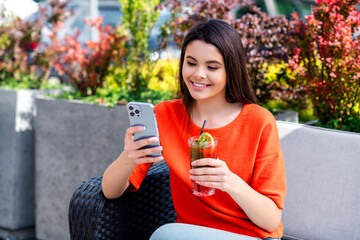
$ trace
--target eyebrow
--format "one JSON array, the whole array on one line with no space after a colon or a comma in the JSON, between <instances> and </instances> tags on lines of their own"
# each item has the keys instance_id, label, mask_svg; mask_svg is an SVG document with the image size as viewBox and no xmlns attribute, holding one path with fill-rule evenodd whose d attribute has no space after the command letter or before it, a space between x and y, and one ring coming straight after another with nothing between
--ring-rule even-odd
<instances>
[{"instance_id":1,"label":"eyebrow","mask_svg":"<svg viewBox=\"0 0 360 240\"><path fill-rule=\"evenodd\" d=\"M205 62L208 64L216 64L221 65L223 64L216 60L212 60ZM195 61L197 61L194 57L190 56L186 56L186 58L189 58Z\"/></svg>"}]
</instances>

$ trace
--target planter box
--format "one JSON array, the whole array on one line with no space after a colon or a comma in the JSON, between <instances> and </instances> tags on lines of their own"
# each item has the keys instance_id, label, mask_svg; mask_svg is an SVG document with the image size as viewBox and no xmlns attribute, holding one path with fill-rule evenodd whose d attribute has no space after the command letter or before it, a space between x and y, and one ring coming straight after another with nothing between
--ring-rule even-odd
<instances>
[{"instance_id":1,"label":"planter box","mask_svg":"<svg viewBox=\"0 0 360 240\"><path fill-rule=\"evenodd\" d=\"M35 205L34 198L34 128L33 126L35 110L34 99L36 95L43 94L45 91L33 90L6 90L0 89L0 187L0 238L13 239L22 239L34 236L35 215L34 214Z\"/></svg>"},{"instance_id":2,"label":"planter box","mask_svg":"<svg viewBox=\"0 0 360 240\"><path fill-rule=\"evenodd\" d=\"M125 106L117 106L112 108L75 101L41 98L36 98L37 116L35 120L36 134L36 185L35 189L36 199L36 239L49 239L60 240L69 239L68 214L69 201L75 189L86 179L102 175L107 166L116 159L122 150L125 132L129 125L126 108Z\"/></svg>"},{"instance_id":3,"label":"planter box","mask_svg":"<svg viewBox=\"0 0 360 240\"><path fill-rule=\"evenodd\" d=\"M283 110L279 112L275 114L274 113L274 118L277 120L289 122L299 123L299 116L298 112L294 111Z\"/></svg>"}]
</instances>

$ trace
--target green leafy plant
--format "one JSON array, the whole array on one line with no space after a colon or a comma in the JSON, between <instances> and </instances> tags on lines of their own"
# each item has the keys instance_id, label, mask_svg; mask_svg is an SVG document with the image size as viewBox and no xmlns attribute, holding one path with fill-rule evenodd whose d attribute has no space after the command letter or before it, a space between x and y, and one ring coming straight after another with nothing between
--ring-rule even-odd
<instances>
[{"instance_id":1,"label":"green leafy plant","mask_svg":"<svg viewBox=\"0 0 360 240\"><path fill-rule=\"evenodd\" d=\"M8 17L5 13L5 9L1 8L0 11L0 54L0 82L2 86L8 81L17 82L21 82L23 78L25 78L30 88L38 88L41 82L38 81L37 68L35 64L28 64L29 60L29 51L34 49L39 44L42 25L41 21L38 19L33 22L28 21L24 21L18 17L14 16Z\"/></svg>"},{"instance_id":2,"label":"green leafy plant","mask_svg":"<svg viewBox=\"0 0 360 240\"><path fill-rule=\"evenodd\" d=\"M306 92L305 88L292 79L294 79L294 74L290 69L288 64L284 61L278 61L272 64L264 63L263 67L266 72L264 82L271 90L271 99L262 104L263 106L267 106L271 108L271 102L278 102L282 109L292 110L300 112L308 108L308 103L306 97Z\"/></svg>"},{"instance_id":3,"label":"green leafy plant","mask_svg":"<svg viewBox=\"0 0 360 240\"><path fill-rule=\"evenodd\" d=\"M99 89L98 88L96 102L105 104L108 106L113 106L116 104L124 104L131 101L135 101L150 102L154 104L167 100L176 98L177 86L175 81L177 72L178 60L173 60L169 59L167 60L160 60L156 62L150 72L151 73L144 73L148 75L148 86L146 91L142 91L138 94L134 94L126 87L119 85L118 78L126 73L126 69L120 68L116 68L112 69L112 73L108 74L105 80L104 87Z\"/></svg>"},{"instance_id":4,"label":"green leafy plant","mask_svg":"<svg viewBox=\"0 0 360 240\"><path fill-rule=\"evenodd\" d=\"M313 12L308 16L305 17L307 21L299 20L296 14L293 15L294 32L293 45L293 56L290 62L291 69L295 74L294 80L300 85L305 88L313 104L314 110L320 121L319 124L323 126L341 129L358 129L356 125L359 121L354 119L360 119L360 37L355 34L359 32L360 22L360 14L355 8L355 4L360 3L360 0L315 0L318 5L313 8Z\"/></svg>"},{"instance_id":5,"label":"green leafy plant","mask_svg":"<svg viewBox=\"0 0 360 240\"><path fill-rule=\"evenodd\" d=\"M247 67L258 99L260 103L265 104L275 96L284 95L282 98L285 102L290 91L293 98L300 99L302 92L300 91L284 77L282 81L277 83L276 93L273 93L274 81L268 82L266 78L268 68L266 66L282 63L287 60L288 44L290 36L291 22L284 16L277 16L273 17L263 12L250 0L241 0L237 1L229 0L214 0L210 1L200 0L185 1L179 0L172 0L160 5L158 9L169 9L173 18L163 26L163 46L167 46L167 41L173 41L180 46L184 37L188 31L193 25L205 20L212 18L222 19L232 25L239 33L242 37L243 41L243 45L247 54L248 62ZM232 11L238 8L240 13L237 19Z\"/></svg>"},{"instance_id":6,"label":"green leafy plant","mask_svg":"<svg viewBox=\"0 0 360 240\"><path fill-rule=\"evenodd\" d=\"M148 45L148 40L150 36L150 33L156 22L160 12L154 8L159 4L159 0L151 0L147 1L137 0L119 0L121 6L121 10L123 14L122 19L122 34L124 34L128 37L128 41L126 43L126 48L128 49L128 53L125 57L125 72L123 73L126 77L119 78L120 85L124 87L126 86L131 94L139 96L144 91L148 90L149 75L154 62L150 58L150 54L151 52Z\"/></svg>"},{"instance_id":7,"label":"green leafy plant","mask_svg":"<svg viewBox=\"0 0 360 240\"><path fill-rule=\"evenodd\" d=\"M122 22L115 30L108 27L102 27L99 19L93 21L87 20L86 21L97 28L100 34L99 42L87 43L83 47L77 40L77 35L72 37L67 36L64 43L60 43L56 38L56 32L52 35L53 43L51 49L59 49L57 53L59 57L55 64L57 70L62 74L66 74L69 78L69 82L76 88L66 92L58 97L70 99L77 99L113 106L117 104L124 104L130 101L140 101L156 103L174 98L176 95L175 78L178 62L174 60L166 60L150 59L151 52L148 45L148 41L150 34L159 14L154 9L158 1L126 1L120 0L122 13L123 13Z\"/></svg>"},{"instance_id":8,"label":"green leafy plant","mask_svg":"<svg viewBox=\"0 0 360 240\"><path fill-rule=\"evenodd\" d=\"M62 75L66 74L69 78L69 82L73 84L75 87L83 96L96 95L97 89L103 86L104 80L109 71L109 68L115 61L123 63L122 58L127 50L123 47L126 37L117 33L118 30L113 28L110 26L102 26L103 17L98 18L93 20L85 19L85 23L96 28L99 33L99 40L95 41L87 41L83 47L77 40L80 32L78 31L73 37L69 36L64 37L66 42L62 43L56 38L56 34L52 34L52 46L56 51L55 69Z\"/></svg>"},{"instance_id":9,"label":"green leafy plant","mask_svg":"<svg viewBox=\"0 0 360 240\"><path fill-rule=\"evenodd\" d=\"M346 117L348 118L341 119L341 121L338 119L332 119L324 125L319 125L321 126L334 129L340 129L346 131L356 132L360 133L360 118L354 117Z\"/></svg>"},{"instance_id":10,"label":"green leafy plant","mask_svg":"<svg viewBox=\"0 0 360 240\"><path fill-rule=\"evenodd\" d=\"M171 93L175 98L177 91L177 86L176 82L178 66L179 64L179 60L172 59L162 60L162 59L157 61L153 67L151 72L150 74L150 78L148 84L148 88L155 91L162 91Z\"/></svg>"},{"instance_id":11,"label":"green leafy plant","mask_svg":"<svg viewBox=\"0 0 360 240\"><path fill-rule=\"evenodd\" d=\"M0 8L0 65L0 85L15 88L40 88L45 86L51 70L49 66L42 65L42 63L38 62L38 56L42 54L43 49L39 48L41 37L41 31L44 25L66 19L64 9L68 1L54 0L49 0L47 3L52 11L49 15L46 9L40 6L40 15L36 19L25 21L15 16L6 16L4 8ZM47 61L44 58L44 62L50 62L53 57L49 55Z\"/></svg>"}]
</instances>

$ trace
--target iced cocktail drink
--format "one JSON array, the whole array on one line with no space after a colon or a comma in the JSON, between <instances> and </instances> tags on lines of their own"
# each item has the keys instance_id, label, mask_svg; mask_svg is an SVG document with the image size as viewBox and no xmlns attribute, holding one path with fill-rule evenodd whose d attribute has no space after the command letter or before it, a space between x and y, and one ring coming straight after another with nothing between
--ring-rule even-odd
<instances>
[{"instance_id":1,"label":"iced cocktail drink","mask_svg":"<svg viewBox=\"0 0 360 240\"><path fill-rule=\"evenodd\" d=\"M200 139L200 136L196 136L188 138L188 142L190 150L190 163L198 159L205 158L217 158L217 145L218 141L217 138L213 138L210 134L210 138L204 138ZM214 188L202 186L197 183L193 180L191 180L192 186L192 192L194 195L201 196L209 196L214 194L215 190ZM196 168L207 167L209 166L195 166L191 168Z\"/></svg>"}]
</instances>

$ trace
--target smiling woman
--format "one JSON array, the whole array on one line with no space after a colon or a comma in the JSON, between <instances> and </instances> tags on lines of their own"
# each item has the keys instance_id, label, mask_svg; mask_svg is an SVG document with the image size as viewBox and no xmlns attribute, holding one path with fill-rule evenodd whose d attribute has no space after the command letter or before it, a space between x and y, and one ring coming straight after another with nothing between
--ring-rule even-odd
<instances>
[{"instance_id":1,"label":"smiling woman","mask_svg":"<svg viewBox=\"0 0 360 240\"><path fill-rule=\"evenodd\" d=\"M181 53L179 71L179 82L182 99L160 102L155 108L162 148L141 148L153 142L152 138L134 141L133 134L144 130L136 127L128 127L124 140L124 149L116 160L105 170L102 181L102 190L106 198L116 198L122 195L126 190L135 191L139 188L145 176L152 164L162 160L162 158L149 158L148 154L160 151L170 170L171 192L177 215L177 225L165 225L156 230L150 240L170 239L174 240L195 239L233 239L242 240L270 238L279 239L282 235L281 217L286 188L283 158L275 121L271 113L257 105L246 68L245 53L243 49L240 36L232 26L220 20L212 19L197 25L190 30L184 40ZM190 163L188 139L198 135L202 130L218 140L217 156L204 156ZM216 188L215 193L209 197L200 197L192 193L192 182L207 188ZM206 126L201 128L205 119Z\"/></svg>"}]
</instances>

